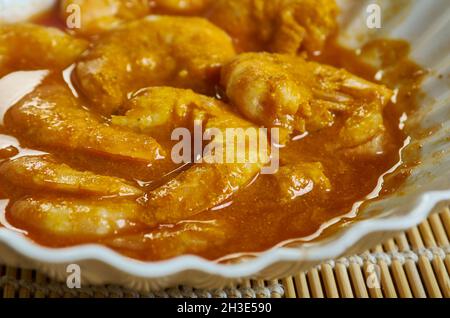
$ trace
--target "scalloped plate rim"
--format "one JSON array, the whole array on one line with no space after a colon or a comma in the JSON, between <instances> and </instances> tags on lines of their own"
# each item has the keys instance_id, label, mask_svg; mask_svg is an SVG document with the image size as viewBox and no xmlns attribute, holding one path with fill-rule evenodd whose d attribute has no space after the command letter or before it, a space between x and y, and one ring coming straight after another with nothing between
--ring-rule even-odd
<instances>
[{"instance_id":1,"label":"scalloped plate rim","mask_svg":"<svg viewBox=\"0 0 450 318\"><path fill-rule=\"evenodd\" d=\"M417 225L430 214L435 207L441 202L450 201L450 190L445 191L428 191L421 194L418 198L414 208L407 215L400 217L389 216L382 218L376 218L355 222L343 232L341 236L329 242L312 246L304 246L288 248L284 247L273 248L265 252L259 253L257 257L237 264L220 264L197 256L187 255L180 256L164 261L148 262L138 261L122 255L115 251L99 244L89 244L65 248L49 248L37 244L30 239L11 230L4 228L0 228L0 241L10 248L24 256L39 262L57 264L63 264L94 260L105 264L130 275L147 278L157 278L174 275L186 271L200 271L227 278L238 278L256 275L263 270L280 262L301 261L321 261L335 258L344 253L351 246L368 235L382 231L399 232Z\"/></svg>"}]
</instances>

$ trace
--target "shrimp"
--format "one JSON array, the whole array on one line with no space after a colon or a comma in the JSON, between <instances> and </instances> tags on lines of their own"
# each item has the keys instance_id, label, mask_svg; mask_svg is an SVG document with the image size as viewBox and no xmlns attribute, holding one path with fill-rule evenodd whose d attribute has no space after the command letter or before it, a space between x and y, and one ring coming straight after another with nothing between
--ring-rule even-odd
<instances>
[{"instance_id":1,"label":"shrimp","mask_svg":"<svg viewBox=\"0 0 450 318\"><path fill-rule=\"evenodd\" d=\"M20 70L55 69L63 69L75 62L78 57L88 48L88 42L83 40L74 38L67 34L55 28L45 27L23 22L23 24L5 25L0 26L0 73L5 74L11 72ZM32 51L29 47L33 47Z\"/></svg>"},{"instance_id":2,"label":"shrimp","mask_svg":"<svg viewBox=\"0 0 450 318\"><path fill-rule=\"evenodd\" d=\"M164 224L176 223L221 204L253 179L268 160L267 153L259 147L255 149L246 144L246 149L238 149L234 155L239 156L239 151L248 151L243 162L229 163L216 162L211 159L217 158L215 151L205 153L204 162L196 164L161 186L147 193L136 201L102 200L92 203L78 199L58 199L57 201L32 197L17 201L10 210L13 218L24 224L25 228L32 225L38 218L44 220L40 226L57 235L75 235L98 236L107 235L119 230L115 224L122 222L140 222L152 227ZM113 125L130 127L138 135L173 126L190 127L193 120L202 120L205 124L205 134L215 128L225 136L225 129L231 127L244 129L256 127L227 110L226 105L212 98L200 95L188 90L161 87L142 90L126 105L130 110L123 116L112 116ZM106 190L98 183L95 188L89 183L91 178L112 182L95 175L77 172L66 166L55 165L40 158L25 158L18 162L10 162L0 170L0 174L13 179L30 165L30 180L20 180L30 187L38 187L43 190L55 181L54 189L78 193L75 187L79 187L79 191L96 192L97 195ZM223 160L229 149L235 146L235 141L221 138L215 135L212 142L214 151L224 150L219 155ZM69 185L58 177L59 172L69 172L74 178ZM115 185L123 191L124 181L115 179ZM256 129L256 138L268 138L264 133ZM76 124L76 116L72 116L73 120ZM70 145L70 139L65 141ZM81 175L86 179L81 181ZM94 232L96 226L100 228ZM117 206L112 203L117 201Z\"/></svg>"},{"instance_id":3,"label":"shrimp","mask_svg":"<svg viewBox=\"0 0 450 318\"><path fill-rule=\"evenodd\" d=\"M356 147L377 137L384 132L384 126L382 112L392 96L392 92L388 88L364 80L344 70L313 62L307 62L301 57L264 53L247 53L239 56L223 68L222 77L222 84L228 97L233 105L237 107L241 113L253 122L271 127L276 126L290 131L311 132L335 125L337 114L346 115L346 122L340 133L340 148L351 148Z\"/></svg>"},{"instance_id":4,"label":"shrimp","mask_svg":"<svg viewBox=\"0 0 450 318\"><path fill-rule=\"evenodd\" d=\"M227 154L230 149L235 150L236 142L227 138L219 138L215 137L212 143L215 150L222 149L218 156L212 152L206 154L203 163L197 163L162 186L149 193L146 197L146 204L147 208L144 217L149 224L160 223L171 223L188 218L222 203L247 184L257 175L269 159L268 149L263 147L263 142L255 149L246 143L245 150L239 147L234 154L233 163L226 163L223 154ZM212 98L196 94L192 91L165 87L158 87L141 90L125 107L130 110L123 116L113 116L112 123L129 127L139 132L151 133L155 131L167 131L174 127L192 127L194 120L200 120L205 123L206 133L216 130L224 136L227 134L226 129L232 127L253 130L258 141L267 139L267 135L256 127L227 110L226 105ZM242 162L238 159L242 154L238 151L245 151Z\"/></svg>"},{"instance_id":5,"label":"shrimp","mask_svg":"<svg viewBox=\"0 0 450 318\"><path fill-rule=\"evenodd\" d=\"M35 148L53 153L58 159L68 163L77 168L87 170L92 170L97 173L117 176L128 179L136 179L148 182L159 180L177 168L166 152L165 148L152 137L134 132L127 128L114 126L106 119L86 109L83 102L73 96L70 90L58 82L49 82L42 85L15 105L9 109L5 115L5 126L9 132L30 148Z\"/></svg>"},{"instance_id":6,"label":"shrimp","mask_svg":"<svg viewBox=\"0 0 450 318\"><path fill-rule=\"evenodd\" d=\"M323 166L320 162L308 163L304 162L302 163L292 164L281 167L277 173L272 176L278 186L279 195L278 197L281 202L285 204L297 199L313 191L320 191L323 193L331 192L331 185L330 181L325 175Z\"/></svg>"},{"instance_id":7,"label":"shrimp","mask_svg":"<svg viewBox=\"0 0 450 318\"><path fill-rule=\"evenodd\" d=\"M77 65L76 72L80 88L93 103L98 111L106 115L119 114L123 111L122 107L132 92L144 87L166 85L183 88L190 88L202 93L214 93L215 87L219 79L221 66L235 56L235 52L231 40L225 32L213 25L205 19L198 18L156 16L150 16L143 19L128 23L101 37L81 60Z\"/></svg>"},{"instance_id":8,"label":"shrimp","mask_svg":"<svg viewBox=\"0 0 450 318\"><path fill-rule=\"evenodd\" d=\"M353 148L371 141L374 137L382 133L384 129L382 110L379 104L375 103L372 103L356 108L345 123L339 134L339 141L343 148Z\"/></svg>"},{"instance_id":9,"label":"shrimp","mask_svg":"<svg viewBox=\"0 0 450 318\"><path fill-rule=\"evenodd\" d=\"M201 13L206 10L209 6L214 0L154 0L153 9L155 12L167 14L178 14L189 15Z\"/></svg>"},{"instance_id":10,"label":"shrimp","mask_svg":"<svg viewBox=\"0 0 450 318\"><path fill-rule=\"evenodd\" d=\"M54 191L63 192L69 194L83 194L112 197L113 196L139 196L143 194L142 191L125 180L107 176L102 176L86 171L84 172L76 170L67 165L58 162L50 156L25 156L5 162L0 165L0 179L7 181L12 184L23 189L28 189L36 191Z\"/></svg>"},{"instance_id":11,"label":"shrimp","mask_svg":"<svg viewBox=\"0 0 450 318\"><path fill-rule=\"evenodd\" d=\"M322 50L326 41L337 29L337 21L338 7L334 0L217 0L210 6L209 19L224 30L234 38L239 48L244 51L264 51L268 50L272 52L295 55L303 50L310 54Z\"/></svg>"},{"instance_id":12,"label":"shrimp","mask_svg":"<svg viewBox=\"0 0 450 318\"><path fill-rule=\"evenodd\" d=\"M129 0L125 1L121 0L62 0L60 3L60 13L61 19L71 23L75 13L79 12L81 21L79 26L71 29L76 33L89 36L101 33L112 29L118 26L123 22L144 17L150 13L151 7L151 1L147 0Z\"/></svg>"},{"instance_id":13,"label":"shrimp","mask_svg":"<svg viewBox=\"0 0 450 318\"><path fill-rule=\"evenodd\" d=\"M68 88L58 84L44 84L28 95L17 104L10 108L5 116L5 127L27 143L41 148L62 149L77 152L87 153L93 155L147 162L149 165L164 157L165 151L153 138L127 130L121 127L113 127L100 117L82 107L81 102L73 96Z\"/></svg>"},{"instance_id":14,"label":"shrimp","mask_svg":"<svg viewBox=\"0 0 450 318\"><path fill-rule=\"evenodd\" d=\"M113 199L95 201L75 198L53 197L27 197L14 202L9 208L9 217L13 223L18 225L27 230L36 230L41 231L50 236L61 238L69 238L76 241L87 241L106 237L119 234L133 233L133 231L146 228L144 224L140 222L140 215L142 208L139 204L131 200L121 199L111 200Z\"/></svg>"},{"instance_id":15,"label":"shrimp","mask_svg":"<svg viewBox=\"0 0 450 318\"><path fill-rule=\"evenodd\" d=\"M206 9L211 0L130 0L125 1L121 0L62 0L60 3L60 13L61 19L68 22L72 22L74 13L80 11L81 26L70 29L75 33L87 36L97 35L116 28L122 24L133 20L145 17L147 15L156 13L163 14L190 15L200 13Z\"/></svg>"},{"instance_id":16,"label":"shrimp","mask_svg":"<svg viewBox=\"0 0 450 318\"><path fill-rule=\"evenodd\" d=\"M227 223L220 220L208 220L210 221L182 222L172 226L164 226L154 230L136 234L124 235L104 240L105 244L113 248L117 248L129 254L138 253L141 255L144 251L147 260L158 259L168 259L177 255L196 254L200 254L206 250L210 251L215 247L219 247L227 242L227 238L231 237L232 231Z\"/></svg>"}]
</instances>

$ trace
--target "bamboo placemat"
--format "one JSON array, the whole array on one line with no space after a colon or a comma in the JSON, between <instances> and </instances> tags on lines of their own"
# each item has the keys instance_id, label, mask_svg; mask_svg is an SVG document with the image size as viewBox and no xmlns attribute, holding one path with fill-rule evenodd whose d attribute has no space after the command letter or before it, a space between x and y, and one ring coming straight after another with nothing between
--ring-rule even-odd
<instances>
[{"instance_id":1,"label":"bamboo placemat","mask_svg":"<svg viewBox=\"0 0 450 318\"><path fill-rule=\"evenodd\" d=\"M205 297L259 298L280 297L295 298L351 298L355 297L370 298L409 298L413 297L450 298L450 210L446 208L439 213L431 216L419 226L407 231L361 255L326 262L307 272L301 272L292 277L272 281L248 280L237 286L231 286L222 290L197 290L181 287L143 295L138 293L115 286L90 287L79 290L71 290L61 284L52 281L43 275L34 271L0 266L0 298L18 298L97 297Z\"/></svg>"}]
</instances>

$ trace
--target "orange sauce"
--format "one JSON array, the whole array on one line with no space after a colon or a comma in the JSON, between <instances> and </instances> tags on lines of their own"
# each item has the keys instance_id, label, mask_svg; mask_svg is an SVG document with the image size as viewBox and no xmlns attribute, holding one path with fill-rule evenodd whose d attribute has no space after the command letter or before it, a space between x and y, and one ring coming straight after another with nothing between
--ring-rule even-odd
<instances>
[{"instance_id":1,"label":"orange sauce","mask_svg":"<svg viewBox=\"0 0 450 318\"><path fill-rule=\"evenodd\" d=\"M306 241L320 239L324 225L328 224L331 220L338 220L338 226L358 216L358 209L354 206L356 202L366 202L367 196L377 188L380 177L400 162L399 151L404 145L409 133L404 131L401 122L408 114L416 109L416 98L419 93L418 86L425 73L422 69L408 59L408 44L400 41L379 40L371 43L358 51L347 50L331 42L320 56L314 57L317 61L346 69L355 74L370 81L381 83L396 91L396 99L387 106L384 113L385 124L391 138L389 147L383 154L366 159L362 158L350 159L327 148L325 144L337 134L339 125L324 129L289 143L281 152L281 158L285 157L303 159L309 161L320 161L325 168L325 173L331 182L333 190L325 196L317 196L312 193L287 205L280 205L273 190L273 181L270 176L259 176L256 181L241 191L220 208L199 214L194 221L220 220L230 226L225 242L195 253L208 259L217 259L230 254L241 252L247 253L260 252L290 239L302 239ZM372 198L377 199L396 191L403 183L411 166L417 161L417 157L405 158L393 175ZM82 238L55 238L38 231L28 231L28 237L41 244L52 247L63 247L81 243L93 243ZM120 253L142 260L158 260L159 256L145 251L116 248ZM37 20L40 24L62 27L61 23L54 12ZM108 173L107 163L100 160L89 167L97 165L97 170ZM370 66L367 62L367 56L375 55L379 58L378 65ZM9 148L0 151L0 158L18 150ZM22 228L20 222L9 217L7 212L8 221L15 227ZM53 81L62 81L61 75L54 75ZM55 154L64 158L64 155L55 150ZM107 243L99 239L98 243ZM123 162L125 168L129 163Z\"/></svg>"}]
</instances>

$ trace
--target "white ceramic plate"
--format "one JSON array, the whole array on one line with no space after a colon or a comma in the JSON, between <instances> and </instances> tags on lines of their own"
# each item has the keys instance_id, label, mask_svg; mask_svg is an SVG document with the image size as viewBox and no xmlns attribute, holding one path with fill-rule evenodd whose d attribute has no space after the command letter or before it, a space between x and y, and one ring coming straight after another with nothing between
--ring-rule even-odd
<instances>
[{"instance_id":1,"label":"white ceramic plate","mask_svg":"<svg viewBox=\"0 0 450 318\"><path fill-rule=\"evenodd\" d=\"M222 265L192 256L182 256L167 261L146 263L129 259L99 245L89 245L60 249L52 249L39 246L21 235L4 228L0 229L0 260L9 265L39 269L53 277L64 280L66 276L66 265L76 263L82 267L82 283L105 284L116 284L142 290L157 289L183 284L199 288L213 288L222 286L229 281L247 277L273 279L293 274L300 270L305 270L325 260L362 252L396 233L416 225L426 218L439 203L446 204L450 201L450 58L450 42L447 37L450 26L450 2L446 0L386 0L380 1L338 0L343 8L342 21L342 41L351 46L357 47L366 41L380 36L405 39L411 42L413 59L431 71L421 87L427 96L421 103L421 108L406 124L419 124L422 129L433 128L434 133L419 140L410 140L410 147L421 143L422 160L398 192L382 200L365 207L361 212L362 219L342 228L331 236L313 243L303 244L294 248L275 248L251 258L243 259L232 265ZM0 0L0 20L20 20L49 6L54 1L10 0ZM382 30L369 30L366 25L367 5L376 2L382 7ZM17 6L26 2L33 6L23 6L17 11Z\"/></svg>"}]
</instances>

